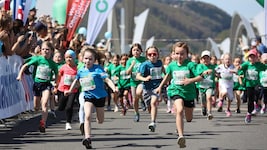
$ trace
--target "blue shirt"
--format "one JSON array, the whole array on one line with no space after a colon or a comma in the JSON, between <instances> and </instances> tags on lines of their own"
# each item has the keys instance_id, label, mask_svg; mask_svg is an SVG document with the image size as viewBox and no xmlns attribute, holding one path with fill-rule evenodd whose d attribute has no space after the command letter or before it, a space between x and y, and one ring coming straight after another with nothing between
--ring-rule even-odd
<instances>
[{"instance_id":1,"label":"blue shirt","mask_svg":"<svg viewBox=\"0 0 267 150\"><path fill-rule=\"evenodd\" d=\"M76 76L76 79L79 80L81 86L82 91L85 93L84 98L88 98L89 99L94 98L98 99L103 98L107 96L107 93L104 86L105 86L103 79L104 79L108 76L107 75L104 70L100 65L95 65L95 64L90 68L89 69L84 67L78 70L78 72Z\"/></svg>"},{"instance_id":2,"label":"blue shirt","mask_svg":"<svg viewBox=\"0 0 267 150\"><path fill-rule=\"evenodd\" d=\"M162 61L158 59L156 63L151 63L153 62L146 60L148 61L143 62L140 67L139 70L139 71L143 77L152 76L152 79L144 82L144 89L148 90L152 90L156 88L160 85L160 83L162 80Z\"/></svg>"}]
</instances>

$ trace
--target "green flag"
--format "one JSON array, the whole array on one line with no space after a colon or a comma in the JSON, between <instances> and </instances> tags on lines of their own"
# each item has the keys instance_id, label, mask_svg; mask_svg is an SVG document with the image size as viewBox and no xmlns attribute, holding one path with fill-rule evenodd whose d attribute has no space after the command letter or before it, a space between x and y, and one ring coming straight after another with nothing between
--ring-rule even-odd
<instances>
[{"instance_id":1,"label":"green flag","mask_svg":"<svg viewBox=\"0 0 267 150\"><path fill-rule=\"evenodd\" d=\"M255 0L263 7L264 7L264 0Z\"/></svg>"}]
</instances>

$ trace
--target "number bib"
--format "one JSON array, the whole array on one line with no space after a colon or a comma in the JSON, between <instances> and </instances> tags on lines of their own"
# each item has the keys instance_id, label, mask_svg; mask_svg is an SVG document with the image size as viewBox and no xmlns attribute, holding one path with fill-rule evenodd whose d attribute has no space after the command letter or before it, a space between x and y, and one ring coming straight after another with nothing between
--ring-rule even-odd
<instances>
[{"instance_id":1,"label":"number bib","mask_svg":"<svg viewBox=\"0 0 267 150\"><path fill-rule=\"evenodd\" d=\"M267 71L263 71L265 72L262 72L262 76L261 77L260 82L263 87L267 87Z\"/></svg>"},{"instance_id":2,"label":"number bib","mask_svg":"<svg viewBox=\"0 0 267 150\"><path fill-rule=\"evenodd\" d=\"M150 74L152 77L151 81L152 80L157 79L161 79L162 78L161 73L162 75L162 70L161 69L163 68L159 67L155 67L150 69Z\"/></svg>"},{"instance_id":3,"label":"number bib","mask_svg":"<svg viewBox=\"0 0 267 150\"><path fill-rule=\"evenodd\" d=\"M36 74L36 78L42 79L45 80L50 80L51 74L51 68L50 70L49 66L43 65L39 65L37 68Z\"/></svg>"},{"instance_id":4,"label":"number bib","mask_svg":"<svg viewBox=\"0 0 267 150\"><path fill-rule=\"evenodd\" d=\"M91 75L88 76L83 78L80 78L80 82L82 89L82 91L85 91L94 90L96 87L95 83Z\"/></svg>"},{"instance_id":5,"label":"number bib","mask_svg":"<svg viewBox=\"0 0 267 150\"><path fill-rule=\"evenodd\" d=\"M75 76L69 75L64 75L64 85L70 86L74 80L75 78Z\"/></svg>"},{"instance_id":6,"label":"number bib","mask_svg":"<svg viewBox=\"0 0 267 150\"><path fill-rule=\"evenodd\" d=\"M130 79L130 75L127 75L125 70L124 70L120 72L120 76L122 80L125 80Z\"/></svg>"},{"instance_id":7,"label":"number bib","mask_svg":"<svg viewBox=\"0 0 267 150\"><path fill-rule=\"evenodd\" d=\"M202 88L208 88L212 87L213 81L211 78L211 75L208 76L208 77L199 82L199 87Z\"/></svg>"},{"instance_id":8,"label":"number bib","mask_svg":"<svg viewBox=\"0 0 267 150\"><path fill-rule=\"evenodd\" d=\"M179 85L181 85L181 81L187 77L189 77L189 70L185 70L181 71L173 71L173 78L174 82L173 80L174 84Z\"/></svg>"},{"instance_id":9,"label":"number bib","mask_svg":"<svg viewBox=\"0 0 267 150\"><path fill-rule=\"evenodd\" d=\"M258 78L258 72L255 70L247 70L247 75L246 73L247 76L245 77L249 80L257 80Z\"/></svg>"}]
</instances>

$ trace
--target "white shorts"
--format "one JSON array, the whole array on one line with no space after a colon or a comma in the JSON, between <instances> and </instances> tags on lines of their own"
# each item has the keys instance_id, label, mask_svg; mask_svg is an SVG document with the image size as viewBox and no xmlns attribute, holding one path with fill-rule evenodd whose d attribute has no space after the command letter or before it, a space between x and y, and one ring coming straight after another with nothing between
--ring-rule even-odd
<instances>
[{"instance_id":1,"label":"white shorts","mask_svg":"<svg viewBox=\"0 0 267 150\"><path fill-rule=\"evenodd\" d=\"M231 102L234 98L234 96L233 87L229 87L221 86L219 84L219 92L222 93L226 93L226 95Z\"/></svg>"}]
</instances>

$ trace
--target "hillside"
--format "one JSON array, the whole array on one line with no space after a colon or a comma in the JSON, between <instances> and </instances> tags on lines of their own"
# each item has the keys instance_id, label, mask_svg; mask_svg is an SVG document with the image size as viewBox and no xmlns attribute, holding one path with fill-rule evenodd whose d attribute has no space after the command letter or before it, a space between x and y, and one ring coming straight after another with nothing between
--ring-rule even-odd
<instances>
[{"instance_id":1,"label":"hillside","mask_svg":"<svg viewBox=\"0 0 267 150\"><path fill-rule=\"evenodd\" d=\"M231 21L231 17L227 13L220 9L215 6L205 3L196 1L166 0L136 0L135 9L136 15L138 15L146 9L148 8L150 9L146 26L145 31L143 36L144 40L148 39L152 36L155 36L155 45L163 49L168 49L167 45L172 43L178 39L188 41L191 47L191 50L195 53L204 49L205 49L207 44L206 39L209 37L220 39L226 38L224 37L216 37L219 35L225 35L228 31L230 27ZM120 4L121 0L116 5L118 11Z\"/></svg>"}]
</instances>

